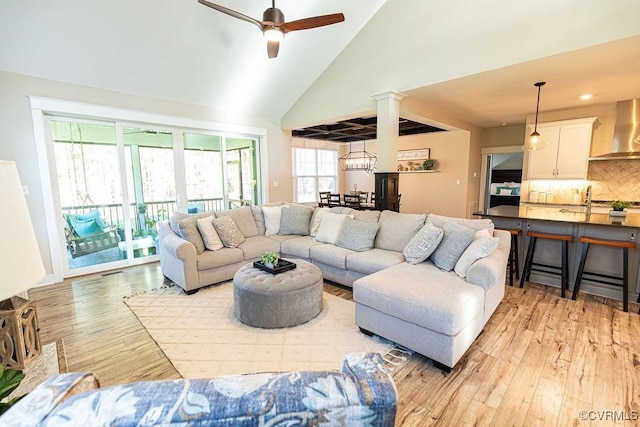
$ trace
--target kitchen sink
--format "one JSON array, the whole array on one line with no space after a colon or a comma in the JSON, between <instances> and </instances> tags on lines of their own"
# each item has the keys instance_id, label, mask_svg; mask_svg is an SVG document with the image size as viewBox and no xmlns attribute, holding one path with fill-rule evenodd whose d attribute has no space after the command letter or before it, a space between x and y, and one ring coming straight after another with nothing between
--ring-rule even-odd
<instances>
[{"instance_id":1,"label":"kitchen sink","mask_svg":"<svg viewBox=\"0 0 640 427\"><path fill-rule=\"evenodd\" d=\"M573 208L563 208L559 210L559 212L564 213L578 213L585 214L586 212L586 207L575 207ZM591 213L596 214L605 214L609 213L610 209L609 207L601 206L592 206L591 211Z\"/></svg>"},{"instance_id":2,"label":"kitchen sink","mask_svg":"<svg viewBox=\"0 0 640 427\"><path fill-rule=\"evenodd\" d=\"M586 209L584 208L564 208L559 210L562 213L586 213Z\"/></svg>"}]
</instances>

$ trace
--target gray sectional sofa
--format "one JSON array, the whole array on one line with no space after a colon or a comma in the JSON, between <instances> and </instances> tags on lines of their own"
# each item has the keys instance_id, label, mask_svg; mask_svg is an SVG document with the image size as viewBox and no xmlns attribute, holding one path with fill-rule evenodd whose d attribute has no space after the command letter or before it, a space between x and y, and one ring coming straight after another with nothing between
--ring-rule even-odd
<instances>
[{"instance_id":1,"label":"gray sectional sofa","mask_svg":"<svg viewBox=\"0 0 640 427\"><path fill-rule=\"evenodd\" d=\"M190 293L208 285L230 280L241 266L259 259L259 255L266 251L279 252L284 258L308 260L319 267L325 279L353 288L357 324L364 333L374 333L414 350L432 359L437 366L446 371L453 368L478 335L504 296L507 259L510 247L510 236L507 231L495 230L490 220L471 220L451 218L430 214L402 214L390 211L355 211L345 208L322 209L296 206L296 216L282 217L284 234L269 235L262 206L245 207L227 211L190 215L176 213L170 221L158 223L162 274ZM462 276L454 271L444 271L433 264L431 258L424 262L408 263L402 251L426 225L443 228L451 221L473 231L486 229L496 242L497 248L486 257L473 261ZM197 219L230 216L245 239L235 247L224 247L215 251L205 249L197 231ZM335 244L318 241L326 238L326 224L340 215L348 216ZM285 204L279 202L265 205L269 208ZM347 220L352 234L345 235Z\"/></svg>"}]
</instances>

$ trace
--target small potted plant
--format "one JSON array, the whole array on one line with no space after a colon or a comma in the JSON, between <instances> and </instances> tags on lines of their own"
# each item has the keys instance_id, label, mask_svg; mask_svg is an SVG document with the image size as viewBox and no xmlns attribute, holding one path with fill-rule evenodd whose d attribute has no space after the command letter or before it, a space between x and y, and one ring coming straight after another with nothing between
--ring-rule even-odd
<instances>
[{"instance_id":1,"label":"small potted plant","mask_svg":"<svg viewBox=\"0 0 640 427\"><path fill-rule=\"evenodd\" d=\"M619 200L614 200L609 203L609 206L613 209L609 212L611 216L625 216L626 214L625 209L631 206L631 203L627 201Z\"/></svg>"},{"instance_id":2,"label":"small potted plant","mask_svg":"<svg viewBox=\"0 0 640 427\"><path fill-rule=\"evenodd\" d=\"M262 262L265 267L272 269L278 265L279 258L279 254L276 252L265 252L260 255L261 262Z\"/></svg>"},{"instance_id":3,"label":"small potted plant","mask_svg":"<svg viewBox=\"0 0 640 427\"><path fill-rule=\"evenodd\" d=\"M422 166L423 170L431 170L434 168L435 164L435 160L431 159L427 159L423 161Z\"/></svg>"}]
</instances>

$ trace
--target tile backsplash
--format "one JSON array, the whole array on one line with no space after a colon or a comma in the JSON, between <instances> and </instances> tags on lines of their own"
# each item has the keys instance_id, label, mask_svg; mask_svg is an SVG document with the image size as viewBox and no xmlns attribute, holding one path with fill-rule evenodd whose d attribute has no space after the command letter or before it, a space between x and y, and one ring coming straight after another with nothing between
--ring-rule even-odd
<instances>
[{"instance_id":1,"label":"tile backsplash","mask_svg":"<svg viewBox=\"0 0 640 427\"><path fill-rule=\"evenodd\" d=\"M604 161L593 161L589 163L588 178L592 186L592 199L597 200L614 200L616 199L640 202L640 160L606 160Z\"/></svg>"},{"instance_id":2,"label":"tile backsplash","mask_svg":"<svg viewBox=\"0 0 640 427\"><path fill-rule=\"evenodd\" d=\"M548 203L547 195L551 194L550 198L553 203L568 204L584 203L586 195L586 189L588 185L592 185L592 201L609 201L617 199L640 203L640 160L607 160L605 161L593 161L589 163L587 180L532 180L522 200L532 202L544 200Z\"/></svg>"}]
</instances>

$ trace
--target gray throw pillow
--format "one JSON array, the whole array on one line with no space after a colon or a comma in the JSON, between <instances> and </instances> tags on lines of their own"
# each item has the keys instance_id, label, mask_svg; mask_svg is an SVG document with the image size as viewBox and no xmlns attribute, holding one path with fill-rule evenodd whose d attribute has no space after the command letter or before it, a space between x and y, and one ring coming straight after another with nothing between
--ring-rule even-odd
<instances>
[{"instance_id":1,"label":"gray throw pillow","mask_svg":"<svg viewBox=\"0 0 640 427\"><path fill-rule=\"evenodd\" d=\"M430 222L437 227L443 228L446 223L452 221L458 223L458 224L477 231L483 229L487 229L491 235L493 235L494 225L491 219L470 219L451 217L443 216L430 213L427 217L427 221Z\"/></svg>"},{"instance_id":2,"label":"gray throw pillow","mask_svg":"<svg viewBox=\"0 0 640 427\"><path fill-rule=\"evenodd\" d=\"M194 245L198 254L203 253L205 249L205 245L200 233L197 227L197 219L194 215L177 221L180 236Z\"/></svg>"},{"instance_id":3,"label":"gray throw pillow","mask_svg":"<svg viewBox=\"0 0 640 427\"><path fill-rule=\"evenodd\" d=\"M404 248L407 244L425 224L426 214L408 214L385 210L380 215L379 219L380 229L376 238L375 247L396 252L402 252Z\"/></svg>"},{"instance_id":4,"label":"gray throw pillow","mask_svg":"<svg viewBox=\"0 0 640 427\"><path fill-rule=\"evenodd\" d=\"M454 270L460 277L465 277L469 268L479 259L487 257L496 250L500 242L499 238L492 237L487 229L483 229L475 232L472 243L467 247L456 263Z\"/></svg>"},{"instance_id":5,"label":"gray throw pillow","mask_svg":"<svg viewBox=\"0 0 640 427\"><path fill-rule=\"evenodd\" d=\"M451 271L462 254L472 241L475 233L475 231L459 224L453 221L448 221L443 228L444 236L441 242L435 251L430 257L433 263L439 268L445 271Z\"/></svg>"},{"instance_id":6,"label":"gray throw pillow","mask_svg":"<svg viewBox=\"0 0 640 427\"><path fill-rule=\"evenodd\" d=\"M340 247L360 252L367 251L373 248L376 235L380 227L379 223L375 223L360 221L347 217L344 222L341 230L336 241L336 245Z\"/></svg>"},{"instance_id":7,"label":"gray throw pillow","mask_svg":"<svg viewBox=\"0 0 640 427\"><path fill-rule=\"evenodd\" d=\"M335 206L337 207L333 207L329 208L331 213L338 214L348 215L352 213L354 210L354 209L346 207Z\"/></svg>"},{"instance_id":8,"label":"gray throw pillow","mask_svg":"<svg viewBox=\"0 0 640 427\"><path fill-rule=\"evenodd\" d=\"M229 216L232 218L244 237L253 237L259 235L258 230L251 208L248 206L216 212L216 217Z\"/></svg>"},{"instance_id":9,"label":"gray throw pillow","mask_svg":"<svg viewBox=\"0 0 640 427\"><path fill-rule=\"evenodd\" d=\"M224 216L222 217L213 219L213 225L225 247L235 248L246 240L245 237L240 230L231 216Z\"/></svg>"},{"instance_id":10,"label":"gray throw pillow","mask_svg":"<svg viewBox=\"0 0 640 427\"><path fill-rule=\"evenodd\" d=\"M302 235L306 236L310 234L310 220L314 210L312 207L299 205L286 205L281 208L280 235Z\"/></svg>"},{"instance_id":11,"label":"gray throw pillow","mask_svg":"<svg viewBox=\"0 0 640 427\"><path fill-rule=\"evenodd\" d=\"M179 226L178 221L184 219L189 218L189 214L184 213L176 211L174 211L169 220L170 228L177 234L182 237Z\"/></svg>"},{"instance_id":12,"label":"gray throw pillow","mask_svg":"<svg viewBox=\"0 0 640 427\"><path fill-rule=\"evenodd\" d=\"M375 223L379 223L379 218L381 214L381 211L371 210L355 210L350 214L354 215L354 219L365 222Z\"/></svg>"},{"instance_id":13,"label":"gray throw pillow","mask_svg":"<svg viewBox=\"0 0 640 427\"><path fill-rule=\"evenodd\" d=\"M426 260L436 249L442 240L444 234L442 229L437 227L430 223L426 223L410 241L403 250L403 254L408 264L418 264Z\"/></svg>"}]
</instances>

